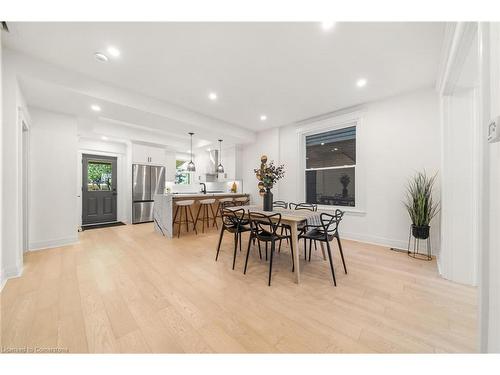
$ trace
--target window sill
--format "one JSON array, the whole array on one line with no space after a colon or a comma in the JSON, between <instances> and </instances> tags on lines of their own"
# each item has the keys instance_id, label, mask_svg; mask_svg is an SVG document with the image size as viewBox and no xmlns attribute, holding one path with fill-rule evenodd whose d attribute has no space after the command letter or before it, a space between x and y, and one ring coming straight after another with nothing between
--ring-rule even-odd
<instances>
[{"instance_id":1,"label":"window sill","mask_svg":"<svg viewBox=\"0 0 500 375\"><path fill-rule=\"evenodd\" d=\"M353 207L338 206L322 205L318 205L318 210L321 211L334 211L338 209L345 212L347 214L351 214L357 216L362 216L366 215L366 211Z\"/></svg>"}]
</instances>

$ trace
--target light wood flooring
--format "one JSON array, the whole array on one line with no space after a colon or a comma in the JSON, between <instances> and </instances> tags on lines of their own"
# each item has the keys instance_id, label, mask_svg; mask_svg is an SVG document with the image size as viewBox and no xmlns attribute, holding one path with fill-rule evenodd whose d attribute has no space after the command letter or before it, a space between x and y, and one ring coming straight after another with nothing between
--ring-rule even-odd
<instances>
[{"instance_id":1,"label":"light wood flooring","mask_svg":"<svg viewBox=\"0 0 500 375\"><path fill-rule=\"evenodd\" d=\"M349 275L344 275L336 245L333 250L338 287L333 287L328 262L323 260L320 250L314 252L311 263L302 260L301 285L294 284L289 251L286 247L274 258L272 287L267 286L268 263L259 260L256 248L250 257L247 275L242 274L247 237L245 235L243 252L237 255L236 270L232 270L232 236L226 235L218 262L214 262L218 233L216 229L200 236L182 233L180 239L167 239L154 232L152 223L91 230L80 233L80 244L29 253L26 257L23 277L9 280L1 294L1 345L4 351L10 348L58 348L72 352L106 353L111 352L161 352L165 353L232 352L280 353L285 352L427 352L476 352L476 290L438 278L435 261L420 261L382 247L344 240L344 249Z\"/></svg>"}]
</instances>

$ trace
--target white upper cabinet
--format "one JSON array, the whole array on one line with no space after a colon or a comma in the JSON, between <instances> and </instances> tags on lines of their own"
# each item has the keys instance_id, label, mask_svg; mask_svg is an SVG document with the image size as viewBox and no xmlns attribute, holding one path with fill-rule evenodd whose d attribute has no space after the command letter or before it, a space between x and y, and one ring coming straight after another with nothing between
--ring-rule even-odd
<instances>
[{"instance_id":1,"label":"white upper cabinet","mask_svg":"<svg viewBox=\"0 0 500 375\"><path fill-rule=\"evenodd\" d=\"M139 144L132 144L132 159L134 164L147 164L154 165L165 166L166 162L166 152L165 148L155 147Z\"/></svg>"}]
</instances>

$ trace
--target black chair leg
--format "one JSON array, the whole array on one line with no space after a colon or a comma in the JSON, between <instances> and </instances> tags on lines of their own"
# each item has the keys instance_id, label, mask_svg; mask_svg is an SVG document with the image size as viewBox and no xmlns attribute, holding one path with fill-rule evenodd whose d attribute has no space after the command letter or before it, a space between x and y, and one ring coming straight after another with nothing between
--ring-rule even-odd
<instances>
[{"instance_id":1,"label":"black chair leg","mask_svg":"<svg viewBox=\"0 0 500 375\"><path fill-rule=\"evenodd\" d=\"M261 249L260 241L257 241L258 245L259 252L259 256L260 260L262 260L262 256ZM255 242L255 238L254 236L254 240Z\"/></svg>"},{"instance_id":2,"label":"black chair leg","mask_svg":"<svg viewBox=\"0 0 500 375\"><path fill-rule=\"evenodd\" d=\"M239 232L239 251L241 252L242 235L242 234L243 233Z\"/></svg>"},{"instance_id":3,"label":"black chair leg","mask_svg":"<svg viewBox=\"0 0 500 375\"><path fill-rule=\"evenodd\" d=\"M282 252L281 251L282 239L279 240L279 244L278 253ZM280 237L281 236L283 236L284 228L285 227L281 227Z\"/></svg>"},{"instance_id":4,"label":"black chair leg","mask_svg":"<svg viewBox=\"0 0 500 375\"><path fill-rule=\"evenodd\" d=\"M310 238L309 245L309 262L311 262L312 246L312 244L313 240L311 239Z\"/></svg>"},{"instance_id":5,"label":"black chair leg","mask_svg":"<svg viewBox=\"0 0 500 375\"><path fill-rule=\"evenodd\" d=\"M218 259L218 257L220 249L221 244L223 237L224 232L224 228L221 228L221 231L219 240L217 250L215 261L219 260Z\"/></svg>"},{"instance_id":6,"label":"black chair leg","mask_svg":"<svg viewBox=\"0 0 500 375\"><path fill-rule=\"evenodd\" d=\"M290 246L292 261L292 272L294 272L294 251L292 243L292 241L290 241Z\"/></svg>"},{"instance_id":7,"label":"black chair leg","mask_svg":"<svg viewBox=\"0 0 500 375\"><path fill-rule=\"evenodd\" d=\"M266 240L265 253L265 259L267 262L268 258L268 243Z\"/></svg>"},{"instance_id":8,"label":"black chair leg","mask_svg":"<svg viewBox=\"0 0 500 375\"><path fill-rule=\"evenodd\" d=\"M335 275L332 258L330 246L329 242L328 241L326 242L327 246L327 251L328 253L331 270L334 283L334 286L336 286L336 282Z\"/></svg>"},{"instance_id":9,"label":"black chair leg","mask_svg":"<svg viewBox=\"0 0 500 375\"><path fill-rule=\"evenodd\" d=\"M308 239L304 238L304 260L307 260L307 240Z\"/></svg>"},{"instance_id":10,"label":"black chair leg","mask_svg":"<svg viewBox=\"0 0 500 375\"><path fill-rule=\"evenodd\" d=\"M271 286L272 267L273 260L273 256L275 245L275 241L273 241L271 242L270 259L269 276L268 286Z\"/></svg>"},{"instance_id":11,"label":"black chair leg","mask_svg":"<svg viewBox=\"0 0 500 375\"><path fill-rule=\"evenodd\" d=\"M233 262L232 270L233 268L233 271L235 267L236 253L237 253L238 241L239 236L238 233L235 233L234 240L235 241L234 244Z\"/></svg>"},{"instance_id":12,"label":"black chair leg","mask_svg":"<svg viewBox=\"0 0 500 375\"><path fill-rule=\"evenodd\" d=\"M249 255L250 250L252 241L252 236L250 236L249 242L248 244L246 257L244 269L244 274L246 274L248 261Z\"/></svg>"},{"instance_id":13,"label":"black chair leg","mask_svg":"<svg viewBox=\"0 0 500 375\"><path fill-rule=\"evenodd\" d=\"M346 275L347 273L347 271L342 248L339 236L338 237L338 233L336 237L339 248L340 253L344 269Z\"/></svg>"}]
</instances>

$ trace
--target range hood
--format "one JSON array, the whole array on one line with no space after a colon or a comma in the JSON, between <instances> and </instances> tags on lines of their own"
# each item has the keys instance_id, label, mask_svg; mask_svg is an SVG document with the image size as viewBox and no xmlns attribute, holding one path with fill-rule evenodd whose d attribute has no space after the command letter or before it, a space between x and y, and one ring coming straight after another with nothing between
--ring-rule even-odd
<instances>
[{"instance_id":1,"label":"range hood","mask_svg":"<svg viewBox=\"0 0 500 375\"><path fill-rule=\"evenodd\" d=\"M217 167L219 163L219 151L217 150L212 150L208 152L209 154L209 160L207 168L207 172L205 176L207 182L214 182L218 181L218 178Z\"/></svg>"}]
</instances>

